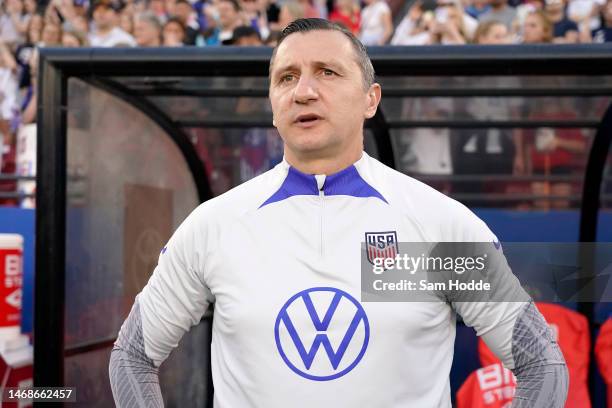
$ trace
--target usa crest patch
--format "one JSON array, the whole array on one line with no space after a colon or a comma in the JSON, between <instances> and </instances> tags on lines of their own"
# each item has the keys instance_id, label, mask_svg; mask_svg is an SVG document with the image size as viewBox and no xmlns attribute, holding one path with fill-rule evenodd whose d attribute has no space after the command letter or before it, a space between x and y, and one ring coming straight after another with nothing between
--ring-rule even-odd
<instances>
[{"instance_id":1,"label":"usa crest patch","mask_svg":"<svg viewBox=\"0 0 612 408\"><path fill-rule=\"evenodd\" d=\"M399 251L396 231L390 231L386 232L366 232L365 237L367 256L368 261L372 264L374 264L374 259L379 258L388 258L395 259L395 257Z\"/></svg>"}]
</instances>

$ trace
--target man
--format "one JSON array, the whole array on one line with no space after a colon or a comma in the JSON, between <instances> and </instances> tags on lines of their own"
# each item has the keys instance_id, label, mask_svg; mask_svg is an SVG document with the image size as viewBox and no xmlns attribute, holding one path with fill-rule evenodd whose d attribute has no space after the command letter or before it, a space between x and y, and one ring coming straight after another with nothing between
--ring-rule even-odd
<instances>
[{"instance_id":1,"label":"man","mask_svg":"<svg viewBox=\"0 0 612 408\"><path fill-rule=\"evenodd\" d=\"M184 25L185 29L185 39L184 43L187 45L194 45L199 31L199 26L197 20L196 14L190 2L186 0L177 0L175 7L175 17Z\"/></svg>"},{"instance_id":2,"label":"man","mask_svg":"<svg viewBox=\"0 0 612 408\"><path fill-rule=\"evenodd\" d=\"M118 18L117 13L121 10L121 5L108 0L101 0L94 4L93 13L93 20L95 24L95 30L90 33L89 40L91 47L135 46L136 44L133 37L118 27Z\"/></svg>"},{"instance_id":3,"label":"man","mask_svg":"<svg viewBox=\"0 0 612 408\"><path fill-rule=\"evenodd\" d=\"M503 23L509 31L512 30L512 24L517 15L514 7L510 6L506 0L489 0L490 9L479 16L478 21L482 23L488 21L498 21Z\"/></svg>"},{"instance_id":4,"label":"man","mask_svg":"<svg viewBox=\"0 0 612 408\"><path fill-rule=\"evenodd\" d=\"M363 122L375 115L381 96L381 87L374 82L374 72L364 47L350 32L323 19L304 19L295 21L284 30L270 62L270 96L274 123L284 142L285 160L273 169L198 207L182 224L164 248L152 278L140 294L120 332L111 356L110 375L114 398L119 407L163 405L157 378L158 368L188 329L198 322L211 303L215 303L211 355L216 407L450 407L449 373L452 361L455 327L454 307L517 376L517 407L563 407L567 390L567 373L563 359L534 303L360 302L360 249L364 234L395 234L399 240L416 242L466 241L497 242L488 228L465 207L421 183L387 167L363 153Z\"/></svg>"},{"instance_id":5,"label":"man","mask_svg":"<svg viewBox=\"0 0 612 408\"><path fill-rule=\"evenodd\" d=\"M601 11L602 21L601 27L597 29L592 32L592 42L597 43L612 42L612 0L607 0L603 6Z\"/></svg>"},{"instance_id":6,"label":"man","mask_svg":"<svg viewBox=\"0 0 612 408\"><path fill-rule=\"evenodd\" d=\"M157 17L151 12L144 12L136 15L134 22L134 36L138 47L157 47L161 46L162 36L162 26Z\"/></svg>"},{"instance_id":7,"label":"man","mask_svg":"<svg viewBox=\"0 0 612 408\"><path fill-rule=\"evenodd\" d=\"M238 0L220 0L217 2L218 20L218 25L211 36L206 39L206 45L221 45L225 41L231 39L234 29L242 25L243 21L240 4L239 4Z\"/></svg>"},{"instance_id":8,"label":"man","mask_svg":"<svg viewBox=\"0 0 612 408\"><path fill-rule=\"evenodd\" d=\"M579 29L578 25L567 17L566 12L566 2L563 0L546 0L545 5L545 12L550 21L553 23L553 43L579 43Z\"/></svg>"}]
</instances>

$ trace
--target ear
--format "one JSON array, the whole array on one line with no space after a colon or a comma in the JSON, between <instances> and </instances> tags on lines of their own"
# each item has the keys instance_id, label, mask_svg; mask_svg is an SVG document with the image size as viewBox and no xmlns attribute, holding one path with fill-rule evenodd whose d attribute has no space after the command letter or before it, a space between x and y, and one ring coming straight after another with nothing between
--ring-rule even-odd
<instances>
[{"instance_id":1,"label":"ear","mask_svg":"<svg viewBox=\"0 0 612 408\"><path fill-rule=\"evenodd\" d=\"M276 127L276 123L274 118L273 117L272 124L275 128Z\"/></svg>"},{"instance_id":2,"label":"ear","mask_svg":"<svg viewBox=\"0 0 612 408\"><path fill-rule=\"evenodd\" d=\"M366 103L366 109L364 115L366 119L372 118L375 114L377 110L378 105L381 99L381 86L377 83L372 84L367 92Z\"/></svg>"}]
</instances>

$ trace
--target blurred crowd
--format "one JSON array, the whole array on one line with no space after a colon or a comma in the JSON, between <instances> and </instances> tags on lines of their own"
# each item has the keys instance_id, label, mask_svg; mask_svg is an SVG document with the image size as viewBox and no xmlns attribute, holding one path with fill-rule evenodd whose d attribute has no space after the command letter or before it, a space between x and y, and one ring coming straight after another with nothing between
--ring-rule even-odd
<instances>
[{"instance_id":1,"label":"blurred crowd","mask_svg":"<svg viewBox=\"0 0 612 408\"><path fill-rule=\"evenodd\" d=\"M43 47L85 47L274 46L283 27L299 17L323 17L342 24L358 36L365 45L499 44L584 43L612 41L612 0L362 0L236 0L0 0L0 173L30 174L29 170L15 169L15 141L20 129L36 122L36 91L38 48ZM0 191L7 185L0 180Z\"/></svg>"}]
</instances>

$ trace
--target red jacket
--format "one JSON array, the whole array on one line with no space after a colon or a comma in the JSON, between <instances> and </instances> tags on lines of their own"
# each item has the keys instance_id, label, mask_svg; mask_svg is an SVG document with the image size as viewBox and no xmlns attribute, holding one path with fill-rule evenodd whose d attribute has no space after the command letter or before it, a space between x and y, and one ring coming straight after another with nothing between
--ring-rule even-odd
<instances>
[{"instance_id":1,"label":"red jacket","mask_svg":"<svg viewBox=\"0 0 612 408\"><path fill-rule=\"evenodd\" d=\"M457 394L457 408L503 408L510 407L516 386L516 379L510 370L503 367L501 363L496 363L479 369L471 373L467 380L463 383Z\"/></svg>"},{"instance_id":2,"label":"red jacket","mask_svg":"<svg viewBox=\"0 0 612 408\"><path fill-rule=\"evenodd\" d=\"M595 356L602 376L607 386L607 406L612 408L612 317L610 317L602 326L595 345Z\"/></svg>"}]
</instances>

